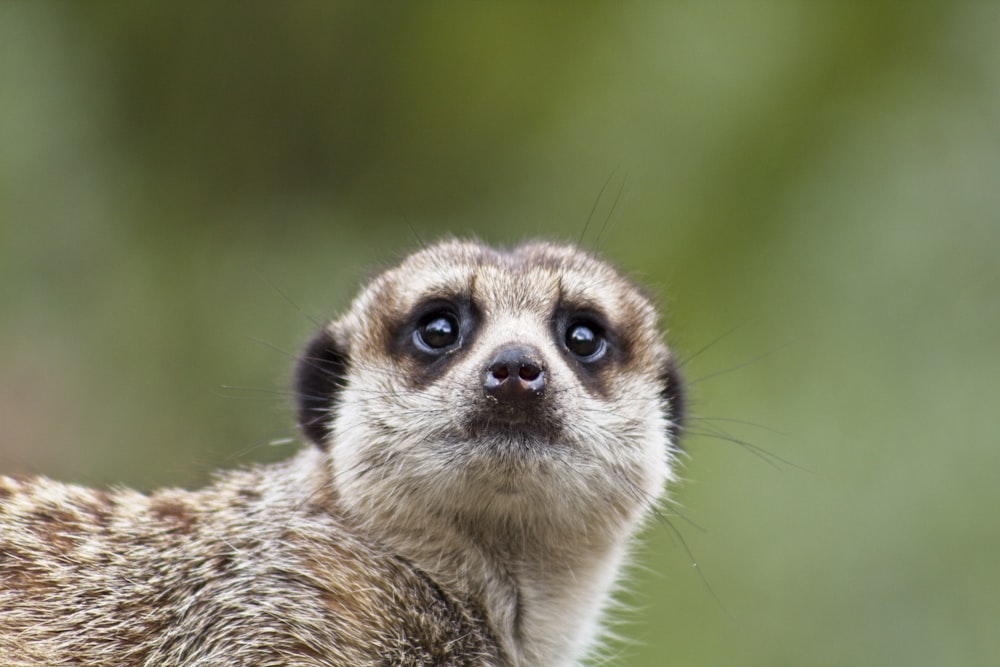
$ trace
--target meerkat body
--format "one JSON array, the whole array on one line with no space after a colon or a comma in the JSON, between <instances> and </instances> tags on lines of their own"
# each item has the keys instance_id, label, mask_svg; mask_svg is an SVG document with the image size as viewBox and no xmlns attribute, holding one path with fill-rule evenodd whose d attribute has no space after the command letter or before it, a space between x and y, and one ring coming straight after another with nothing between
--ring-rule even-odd
<instances>
[{"instance_id":1,"label":"meerkat body","mask_svg":"<svg viewBox=\"0 0 1000 667\"><path fill-rule=\"evenodd\" d=\"M250 666L447 665L546 667L577 664L599 634L600 617L633 536L670 479L682 402L676 366L660 336L655 309L635 287L606 264L571 247L532 243L504 253L473 243L450 241L419 251L370 282L345 315L319 331L300 359L296 379L301 430L316 445L279 464L221 474L213 485L199 491L163 490L147 496L131 491L100 491L48 481L0 479L0 665Z\"/></svg>"}]
</instances>

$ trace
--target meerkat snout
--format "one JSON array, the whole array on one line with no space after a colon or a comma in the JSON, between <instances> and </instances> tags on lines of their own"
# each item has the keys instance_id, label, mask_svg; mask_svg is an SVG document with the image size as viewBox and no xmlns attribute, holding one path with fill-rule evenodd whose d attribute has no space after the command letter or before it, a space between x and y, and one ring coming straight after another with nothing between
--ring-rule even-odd
<instances>
[{"instance_id":1,"label":"meerkat snout","mask_svg":"<svg viewBox=\"0 0 1000 667\"><path fill-rule=\"evenodd\" d=\"M546 386L546 375L544 365L540 360L541 356L536 349L530 346L511 346L501 348L488 366L483 386L485 393L501 403L516 406L526 406L536 402L543 397Z\"/></svg>"}]
</instances>

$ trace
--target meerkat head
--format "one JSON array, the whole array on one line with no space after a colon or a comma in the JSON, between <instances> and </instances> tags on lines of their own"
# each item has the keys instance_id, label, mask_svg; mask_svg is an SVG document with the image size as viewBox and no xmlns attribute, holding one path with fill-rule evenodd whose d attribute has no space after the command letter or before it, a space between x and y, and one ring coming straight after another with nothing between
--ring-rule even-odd
<instances>
[{"instance_id":1,"label":"meerkat head","mask_svg":"<svg viewBox=\"0 0 1000 667\"><path fill-rule=\"evenodd\" d=\"M629 525L659 497L671 471L684 401L675 361L662 339L654 306L631 282L600 260L573 247L534 242L504 253L476 243L449 241L420 250L372 280L345 315L322 329L302 355L297 373L300 425L307 437L330 453L335 482L349 508L362 515L373 512L411 522L430 518L489 524L568 526L593 533Z\"/></svg>"}]
</instances>

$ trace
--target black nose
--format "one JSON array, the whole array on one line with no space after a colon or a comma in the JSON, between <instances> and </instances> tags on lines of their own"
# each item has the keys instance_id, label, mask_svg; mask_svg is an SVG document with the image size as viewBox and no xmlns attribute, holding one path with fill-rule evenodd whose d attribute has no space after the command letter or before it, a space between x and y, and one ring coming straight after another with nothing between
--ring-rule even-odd
<instances>
[{"instance_id":1,"label":"black nose","mask_svg":"<svg viewBox=\"0 0 1000 667\"><path fill-rule=\"evenodd\" d=\"M503 403L514 404L531 402L543 396L546 383L544 368L539 360L540 355L530 347L516 346L502 349L498 352L486 370L483 386L485 393Z\"/></svg>"}]
</instances>

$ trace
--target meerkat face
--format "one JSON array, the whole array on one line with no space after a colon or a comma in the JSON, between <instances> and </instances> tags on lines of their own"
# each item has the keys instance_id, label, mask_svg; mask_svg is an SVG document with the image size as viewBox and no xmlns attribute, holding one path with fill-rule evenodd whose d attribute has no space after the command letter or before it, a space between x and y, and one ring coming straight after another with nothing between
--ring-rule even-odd
<instances>
[{"instance_id":1,"label":"meerkat face","mask_svg":"<svg viewBox=\"0 0 1000 667\"><path fill-rule=\"evenodd\" d=\"M474 520L500 517L522 522L537 515L549 523L591 521L615 524L642 511L658 498L670 472L683 402L674 360L661 339L655 309L641 292L608 265L573 247L534 243L503 253L478 244L450 241L421 250L373 280L343 317L324 328L302 356L297 375L301 427L311 440L330 451L336 482L358 512L422 512Z\"/></svg>"}]
</instances>

